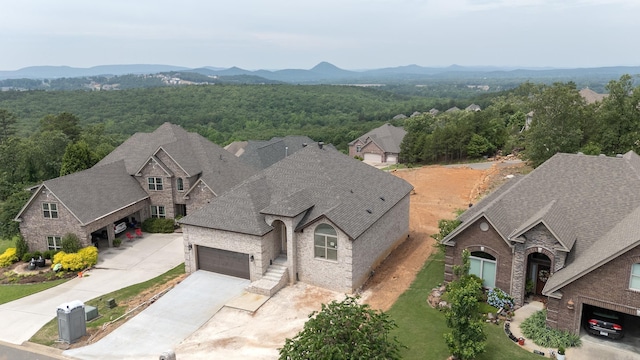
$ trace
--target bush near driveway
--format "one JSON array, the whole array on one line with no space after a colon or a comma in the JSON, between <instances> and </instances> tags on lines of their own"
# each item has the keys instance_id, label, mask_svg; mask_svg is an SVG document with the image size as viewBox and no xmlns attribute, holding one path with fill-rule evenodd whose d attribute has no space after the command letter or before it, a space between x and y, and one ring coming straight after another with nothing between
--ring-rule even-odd
<instances>
[{"instance_id":1,"label":"bush near driveway","mask_svg":"<svg viewBox=\"0 0 640 360\"><path fill-rule=\"evenodd\" d=\"M0 268L2 267L6 267L18 261L18 258L16 254L16 248L7 248L0 256Z\"/></svg>"},{"instance_id":2,"label":"bush near driveway","mask_svg":"<svg viewBox=\"0 0 640 360\"><path fill-rule=\"evenodd\" d=\"M400 354L403 359L442 360L448 357L449 353L442 334L448 331L443 313L436 309L430 307L427 301L431 289L443 283L444 269L444 254L436 251L426 262L409 289L403 293L387 313L396 323L398 327L391 332L391 336L396 335L399 341L409 348L402 349ZM478 356L476 360L541 360L540 356L524 350L506 336L501 326L487 325L486 330L487 338L485 352Z\"/></svg>"}]
</instances>

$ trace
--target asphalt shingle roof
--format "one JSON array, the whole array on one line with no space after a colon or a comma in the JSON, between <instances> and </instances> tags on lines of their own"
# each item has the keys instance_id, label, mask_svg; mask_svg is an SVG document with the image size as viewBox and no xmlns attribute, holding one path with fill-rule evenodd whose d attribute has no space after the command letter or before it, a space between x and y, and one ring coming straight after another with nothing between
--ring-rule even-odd
<instances>
[{"instance_id":1,"label":"asphalt shingle roof","mask_svg":"<svg viewBox=\"0 0 640 360\"><path fill-rule=\"evenodd\" d=\"M400 153L400 146L405 135L406 135L406 131L401 127L396 127L387 123L361 136L357 139L364 143L368 143L369 139L375 143L384 151L390 153ZM355 140L350 143L350 145L355 144Z\"/></svg>"},{"instance_id":2,"label":"asphalt shingle roof","mask_svg":"<svg viewBox=\"0 0 640 360\"><path fill-rule=\"evenodd\" d=\"M124 162L119 161L68 175L45 181L43 185L64 204L83 225L144 199L148 197L147 193L142 189L137 181L126 172Z\"/></svg>"},{"instance_id":3,"label":"asphalt shingle roof","mask_svg":"<svg viewBox=\"0 0 640 360\"><path fill-rule=\"evenodd\" d=\"M264 169L272 165L286 157L302 149L307 145L315 144L314 140L306 136L291 135L284 137L275 137L269 140L250 140L228 148L231 151L236 151L236 155L243 161L253 167L260 170ZM243 146L243 150L239 151L238 146ZM324 145L326 146L333 147L332 145Z\"/></svg>"},{"instance_id":4,"label":"asphalt shingle roof","mask_svg":"<svg viewBox=\"0 0 640 360\"><path fill-rule=\"evenodd\" d=\"M261 236L273 229L265 221L265 214L295 216L307 211L296 228L301 228L321 217L325 216L349 236L355 239L402 199L410 193L412 186L406 181L356 160L330 148L321 149L315 144L306 147L265 169L219 197L201 209L181 219L181 223L191 225Z\"/></svg>"},{"instance_id":5,"label":"asphalt shingle roof","mask_svg":"<svg viewBox=\"0 0 640 360\"><path fill-rule=\"evenodd\" d=\"M637 223L632 227L632 223L640 217L640 163L640 157L632 151L620 157L592 156L577 154L557 154L528 175L511 180L500 189L471 208L458 218L464 223L442 241L446 242L453 239L467 224L481 216L486 216L505 240L538 223L543 223L570 251L565 267L554 274L546 284L545 293L550 293L592 270L594 264L601 264L633 244L639 244L640 238L637 234Z\"/></svg>"}]
</instances>

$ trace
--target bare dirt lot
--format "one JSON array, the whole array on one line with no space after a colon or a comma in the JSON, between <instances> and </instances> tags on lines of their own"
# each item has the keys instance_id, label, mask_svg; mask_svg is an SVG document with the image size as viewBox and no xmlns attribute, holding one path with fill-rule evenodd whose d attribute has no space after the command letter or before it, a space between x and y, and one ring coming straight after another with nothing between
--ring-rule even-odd
<instances>
[{"instance_id":1,"label":"bare dirt lot","mask_svg":"<svg viewBox=\"0 0 640 360\"><path fill-rule=\"evenodd\" d=\"M377 269L374 276L365 284L362 294L362 299L376 309L387 310L410 285L428 257L435 249L435 240L429 237L438 231L438 220L443 219L453 219L457 209L465 209L489 189L501 182L506 174L520 172L521 165L502 167L497 163L488 170L475 170L468 168L452 168L433 166L407 170L398 170L393 174L406 180L414 186L414 192L411 196L410 221L410 237L391 254ZM302 328L310 313L319 310L321 304L343 298L344 295L304 284L298 283L281 290L253 314L225 307L197 332L185 340L176 350L177 358L192 359L210 359L213 353L216 357L228 359L273 359L278 357L277 349L283 345L286 338L294 337Z\"/></svg>"}]
</instances>

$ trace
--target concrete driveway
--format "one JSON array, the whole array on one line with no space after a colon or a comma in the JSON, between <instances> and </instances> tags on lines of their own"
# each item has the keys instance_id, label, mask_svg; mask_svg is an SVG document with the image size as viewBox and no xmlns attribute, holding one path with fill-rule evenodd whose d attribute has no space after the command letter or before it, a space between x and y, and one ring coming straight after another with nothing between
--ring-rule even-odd
<instances>
[{"instance_id":1,"label":"concrete driveway","mask_svg":"<svg viewBox=\"0 0 640 360\"><path fill-rule=\"evenodd\" d=\"M224 275L205 271L197 271L189 276L157 301L98 342L85 347L64 351L64 356L82 359L158 359L164 352L175 349L177 345L201 327L228 302L242 294L243 290L250 284L249 280Z\"/></svg>"},{"instance_id":2,"label":"concrete driveway","mask_svg":"<svg viewBox=\"0 0 640 360\"><path fill-rule=\"evenodd\" d=\"M85 277L73 279L65 283L55 287L12 302L0 305L0 318L3 324L11 324L11 326L0 326L0 341L16 344L21 344L29 339L44 325L56 316L58 306L69 301L78 300L85 302L116 290L151 279L167 271L184 262L183 238L181 234L146 234L143 238L125 242L118 248L110 248L99 251L98 264Z\"/></svg>"}]
</instances>

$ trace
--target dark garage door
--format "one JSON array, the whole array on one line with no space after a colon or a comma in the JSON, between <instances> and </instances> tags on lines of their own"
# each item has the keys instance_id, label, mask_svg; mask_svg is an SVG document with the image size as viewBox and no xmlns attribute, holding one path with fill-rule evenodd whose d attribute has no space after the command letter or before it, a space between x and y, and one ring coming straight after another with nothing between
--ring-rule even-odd
<instances>
[{"instance_id":1,"label":"dark garage door","mask_svg":"<svg viewBox=\"0 0 640 360\"><path fill-rule=\"evenodd\" d=\"M198 269L214 272L246 279L250 279L249 262L249 255L225 250L201 246L197 246L197 264Z\"/></svg>"}]
</instances>

